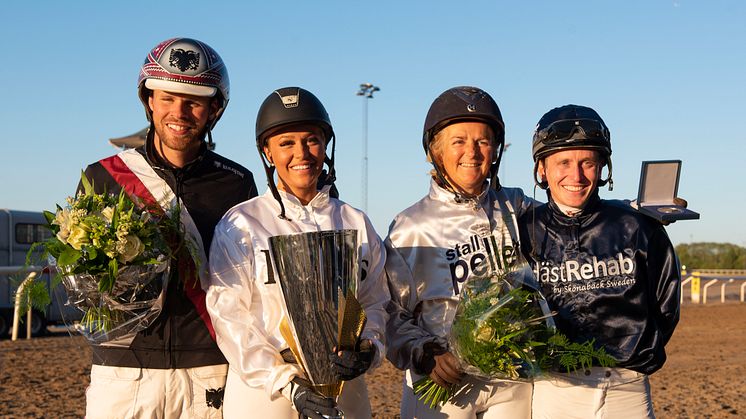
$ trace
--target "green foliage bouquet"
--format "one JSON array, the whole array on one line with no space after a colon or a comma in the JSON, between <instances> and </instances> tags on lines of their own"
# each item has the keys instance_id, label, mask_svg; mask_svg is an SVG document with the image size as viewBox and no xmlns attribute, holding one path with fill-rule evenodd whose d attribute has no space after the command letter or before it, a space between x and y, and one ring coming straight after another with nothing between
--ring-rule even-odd
<instances>
[{"instance_id":1,"label":"green foliage bouquet","mask_svg":"<svg viewBox=\"0 0 746 419\"><path fill-rule=\"evenodd\" d=\"M485 379L530 380L550 370L561 370L572 371L594 365L611 366L615 361L601 348L595 348L593 340L580 344L571 342L555 329L545 299L536 287L532 271L523 258L517 257L508 264L505 271L493 272L485 266L484 274L471 276L463 285L459 304L448 339L451 351L459 361L465 373ZM433 408L448 401L461 388L458 384L449 388L441 387L427 376L414 383L413 389L420 399Z\"/></svg>"},{"instance_id":2,"label":"green foliage bouquet","mask_svg":"<svg viewBox=\"0 0 746 419\"><path fill-rule=\"evenodd\" d=\"M170 261L179 247L173 243L185 243L180 229L178 208L168 215L159 207L150 207L134 201L123 191L118 194L96 194L86 177L82 176L83 191L75 197L68 197L65 207L57 206L55 213L43 212L53 237L35 245L44 248L43 256L48 256L57 269L55 285L61 281L67 291L69 302L85 313L77 329L94 343L127 346L136 333L148 326L161 310L164 291L167 285ZM49 299L34 304L49 304ZM32 288L29 292L40 295Z\"/></svg>"}]
</instances>

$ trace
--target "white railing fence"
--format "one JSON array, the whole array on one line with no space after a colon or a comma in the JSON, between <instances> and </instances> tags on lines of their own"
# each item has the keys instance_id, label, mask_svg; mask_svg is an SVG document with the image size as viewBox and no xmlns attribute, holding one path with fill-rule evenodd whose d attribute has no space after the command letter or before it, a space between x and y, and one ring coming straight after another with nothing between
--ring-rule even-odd
<instances>
[{"instance_id":1,"label":"white railing fence","mask_svg":"<svg viewBox=\"0 0 746 419\"><path fill-rule=\"evenodd\" d=\"M712 290L709 289L719 283L720 285L720 302L725 303L729 298L733 300L737 298L742 303L746 302L746 271L740 270L694 270L688 277L686 272L682 271L682 278L686 278L681 281L681 297L680 302L684 303L684 291L688 289L692 303L699 304L699 303L706 304L708 300L708 295L712 298ZM729 286L735 283L739 290L738 293ZM706 281L701 287L701 281Z\"/></svg>"},{"instance_id":2,"label":"white railing fence","mask_svg":"<svg viewBox=\"0 0 746 419\"><path fill-rule=\"evenodd\" d=\"M24 288L37 276L37 272L30 272L24 280L19 286L16 292L15 298L12 333L11 338L13 342L17 340L20 315L20 306ZM27 301L28 306L26 324L26 339L31 339L32 319L32 311L30 305L30 301Z\"/></svg>"}]
</instances>

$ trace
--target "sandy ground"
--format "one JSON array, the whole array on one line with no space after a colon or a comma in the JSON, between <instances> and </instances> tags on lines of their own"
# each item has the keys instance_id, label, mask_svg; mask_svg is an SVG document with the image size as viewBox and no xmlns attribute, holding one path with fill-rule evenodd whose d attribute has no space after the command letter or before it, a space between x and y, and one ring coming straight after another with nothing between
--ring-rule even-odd
<instances>
[{"instance_id":1,"label":"sandy ground","mask_svg":"<svg viewBox=\"0 0 746 419\"><path fill-rule=\"evenodd\" d=\"M716 303L705 306L685 305L682 310L682 320L667 348L669 357L665 367L651 378L656 415L660 418L746 418L746 304L730 303ZM0 417L40 418L84 417L85 391L88 382L90 351L82 338L59 333L53 336L13 342L7 339L0 341ZM369 376L369 390L375 417L387 418L397 417L401 387L400 374L388 364Z\"/></svg>"}]
</instances>

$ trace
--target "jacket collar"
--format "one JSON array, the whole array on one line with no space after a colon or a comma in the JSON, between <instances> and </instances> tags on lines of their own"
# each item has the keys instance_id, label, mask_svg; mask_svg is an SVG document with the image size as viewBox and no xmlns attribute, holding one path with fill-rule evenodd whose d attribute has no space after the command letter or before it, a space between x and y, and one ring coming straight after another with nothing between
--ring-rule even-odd
<instances>
[{"instance_id":1,"label":"jacket collar","mask_svg":"<svg viewBox=\"0 0 746 419\"><path fill-rule=\"evenodd\" d=\"M178 168L173 166L168 162L159 154L156 151L154 140L155 129L151 125L146 136L146 144L142 147L138 148L139 152L144 155L149 164L156 169L174 171L188 171L194 167L199 165L206 156L208 151L206 143L202 140L201 142L197 157L182 168Z\"/></svg>"},{"instance_id":2,"label":"jacket collar","mask_svg":"<svg viewBox=\"0 0 746 419\"><path fill-rule=\"evenodd\" d=\"M552 197L549 189L547 189L548 205L552 212L557 218L565 220L580 219L578 220L583 221L593 214L594 214L601 200L598 194L598 188L591 194L585 206L580 212L580 213L574 216L569 216L562 211Z\"/></svg>"},{"instance_id":3,"label":"jacket collar","mask_svg":"<svg viewBox=\"0 0 746 419\"><path fill-rule=\"evenodd\" d=\"M484 207L488 203L489 191L489 184L485 182L485 185L482 192L476 197L457 200L456 196L453 192L449 191L442 187L433 179L431 179L429 195L431 199L443 202L451 205L464 206L480 206Z\"/></svg>"},{"instance_id":4,"label":"jacket collar","mask_svg":"<svg viewBox=\"0 0 746 419\"><path fill-rule=\"evenodd\" d=\"M278 189L278 192L283 201L283 203L286 207L286 210L296 213L303 211L304 208L320 208L326 206L330 200L330 193L331 185L325 185L319 190L317 192L316 196L306 205L302 204L297 197L285 191ZM265 192L264 196L272 201L277 202L269 189ZM279 203L278 206L279 211Z\"/></svg>"}]
</instances>

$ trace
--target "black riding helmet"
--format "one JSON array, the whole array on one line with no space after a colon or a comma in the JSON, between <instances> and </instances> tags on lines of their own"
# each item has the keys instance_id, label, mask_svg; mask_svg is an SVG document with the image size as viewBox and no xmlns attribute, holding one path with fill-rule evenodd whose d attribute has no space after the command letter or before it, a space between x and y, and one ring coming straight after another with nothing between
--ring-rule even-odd
<instances>
[{"instance_id":1,"label":"black riding helmet","mask_svg":"<svg viewBox=\"0 0 746 419\"><path fill-rule=\"evenodd\" d=\"M500 189L499 180L497 176L500 162L504 148L505 138L505 127L499 107L491 96L480 88L468 86L460 86L446 90L434 100L430 107L425 120L422 143L426 154L430 156L438 179L445 187L450 188L443 175L431 155L430 145L436 134L447 126L455 123L472 121L486 123L493 131L498 147L496 159L492 164L490 170L490 185L496 190ZM459 197L458 193L451 189Z\"/></svg>"},{"instance_id":2,"label":"black riding helmet","mask_svg":"<svg viewBox=\"0 0 746 419\"><path fill-rule=\"evenodd\" d=\"M548 185L544 182L540 182L537 177L538 164L540 160L553 153L565 149L589 149L599 151L609 171L607 179L598 181L599 186L609 185L609 189L613 189L611 154L610 131L598 113L594 109L588 107L570 104L552 109L543 116L538 123L533 138L532 151L535 164L534 171L534 180L539 187L546 189Z\"/></svg>"},{"instance_id":3,"label":"black riding helmet","mask_svg":"<svg viewBox=\"0 0 746 419\"><path fill-rule=\"evenodd\" d=\"M328 143L334 136L331 121L325 108L318 98L310 92L302 88L296 87L287 87L276 90L266 98L260 107L256 121L256 134L257 146L262 153L263 142L271 131L283 126L298 123L309 123L320 126L324 131Z\"/></svg>"},{"instance_id":4,"label":"black riding helmet","mask_svg":"<svg viewBox=\"0 0 746 419\"><path fill-rule=\"evenodd\" d=\"M268 137L282 127L289 125L306 123L318 126L324 131L325 139L327 146L331 141L331 157L325 157L325 162L328 167L328 172L323 172L319 179L319 188L325 185L331 185L334 191L335 172L334 165L335 137L329 115L320 100L310 92L300 87L285 87L274 91L265 99L259 109L256 121L256 145L265 169L267 176L268 185L276 200L280 203L281 211L280 218L286 219L285 210L273 179L274 167L268 164L263 149ZM334 197L336 192L331 193Z\"/></svg>"}]
</instances>

